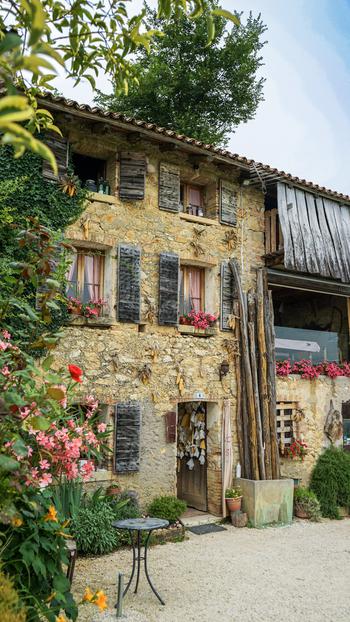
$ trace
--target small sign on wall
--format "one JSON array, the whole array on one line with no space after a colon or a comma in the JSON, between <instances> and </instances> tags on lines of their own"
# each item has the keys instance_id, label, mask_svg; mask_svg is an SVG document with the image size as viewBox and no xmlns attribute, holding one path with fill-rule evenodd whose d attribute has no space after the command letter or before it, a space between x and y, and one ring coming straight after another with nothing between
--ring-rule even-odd
<instances>
[{"instance_id":1,"label":"small sign on wall","mask_svg":"<svg viewBox=\"0 0 350 622\"><path fill-rule=\"evenodd\" d=\"M194 399L205 399L205 395L203 391L196 391L194 394Z\"/></svg>"},{"instance_id":2,"label":"small sign on wall","mask_svg":"<svg viewBox=\"0 0 350 622\"><path fill-rule=\"evenodd\" d=\"M170 411L165 414L166 437L166 442L168 443L172 443L176 442L176 412L174 411Z\"/></svg>"}]
</instances>

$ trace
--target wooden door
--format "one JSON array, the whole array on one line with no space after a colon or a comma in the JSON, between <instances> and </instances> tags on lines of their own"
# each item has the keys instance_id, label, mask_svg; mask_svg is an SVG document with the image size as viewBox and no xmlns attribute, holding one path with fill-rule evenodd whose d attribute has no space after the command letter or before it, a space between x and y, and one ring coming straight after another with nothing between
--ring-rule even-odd
<instances>
[{"instance_id":1,"label":"wooden door","mask_svg":"<svg viewBox=\"0 0 350 622\"><path fill-rule=\"evenodd\" d=\"M194 458L194 468L190 470L187 464L189 460L189 456L185 456L178 461L177 486L177 494L178 498L184 500L187 504L189 506L202 511L207 511L207 461L206 456L204 464L201 464L199 460ZM179 410L179 426L181 426L181 413Z\"/></svg>"}]
</instances>

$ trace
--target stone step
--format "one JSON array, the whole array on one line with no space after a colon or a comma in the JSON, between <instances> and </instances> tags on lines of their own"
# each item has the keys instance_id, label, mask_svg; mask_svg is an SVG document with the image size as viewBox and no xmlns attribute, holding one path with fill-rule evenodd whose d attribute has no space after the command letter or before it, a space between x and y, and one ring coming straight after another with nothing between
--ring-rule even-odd
<instances>
[{"instance_id":1,"label":"stone step","mask_svg":"<svg viewBox=\"0 0 350 622\"><path fill-rule=\"evenodd\" d=\"M185 528L201 525L210 524L220 523L223 517L213 515L205 512L191 513L186 512L180 517L180 521Z\"/></svg>"}]
</instances>

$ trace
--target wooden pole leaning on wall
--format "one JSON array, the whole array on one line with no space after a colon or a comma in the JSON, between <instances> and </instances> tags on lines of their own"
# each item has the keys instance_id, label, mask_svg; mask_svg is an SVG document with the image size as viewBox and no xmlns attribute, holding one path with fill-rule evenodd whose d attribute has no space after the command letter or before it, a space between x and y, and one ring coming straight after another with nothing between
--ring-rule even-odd
<instances>
[{"instance_id":1,"label":"wooden pole leaning on wall","mask_svg":"<svg viewBox=\"0 0 350 622\"><path fill-rule=\"evenodd\" d=\"M264 450L262 432L262 426L260 402L257 362L257 351L258 353L256 338L256 295L250 290L247 295L248 305L248 319L249 317L248 327L251 365L253 384L256 420L257 442L259 468L260 474L260 479L266 479L264 456Z\"/></svg>"},{"instance_id":2,"label":"wooden pole leaning on wall","mask_svg":"<svg viewBox=\"0 0 350 622\"><path fill-rule=\"evenodd\" d=\"M236 352L234 357L236 374L236 416L237 438L242 476L247 478L246 471L244 446L243 423L242 400L242 392L241 388L242 380L241 371L240 350L236 347ZM232 310L233 315L236 319L234 328L234 332L236 343L239 347L240 341L240 325L238 320L239 318L239 308L238 301L234 299Z\"/></svg>"},{"instance_id":3,"label":"wooden pole leaning on wall","mask_svg":"<svg viewBox=\"0 0 350 622\"><path fill-rule=\"evenodd\" d=\"M272 292L268 290L267 274L265 269L264 274L264 284L266 307L265 321L266 325L267 357L268 367L268 383L269 405L269 412L271 447L272 476L275 480L280 478L280 465L278 444L277 437L277 423L276 416L277 412L276 403L276 369L275 346L274 316L272 296Z\"/></svg>"},{"instance_id":4,"label":"wooden pole leaning on wall","mask_svg":"<svg viewBox=\"0 0 350 622\"><path fill-rule=\"evenodd\" d=\"M239 306L239 311L241 334L241 348L242 368L244 375L246 391L246 398L247 414L249 422L249 442L251 469L251 478L257 480L260 478L259 472L256 419L254 393L253 381L250 358L250 354L248 330L248 325L247 302L246 297L243 292L237 262L233 259L229 259L229 265L232 272L236 288Z\"/></svg>"},{"instance_id":5,"label":"wooden pole leaning on wall","mask_svg":"<svg viewBox=\"0 0 350 622\"><path fill-rule=\"evenodd\" d=\"M259 391L263 432L265 473L266 479L272 479L271 433L270 430L270 408L268 386L268 373L267 350L265 327L264 283L263 269L257 270L257 340L259 356Z\"/></svg>"}]
</instances>

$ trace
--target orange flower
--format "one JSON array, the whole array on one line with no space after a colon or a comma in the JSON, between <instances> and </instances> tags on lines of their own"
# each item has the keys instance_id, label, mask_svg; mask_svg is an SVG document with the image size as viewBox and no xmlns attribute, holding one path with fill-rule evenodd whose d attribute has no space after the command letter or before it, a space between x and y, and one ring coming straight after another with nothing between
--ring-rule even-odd
<instances>
[{"instance_id":1,"label":"orange flower","mask_svg":"<svg viewBox=\"0 0 350 622\"><path fill-rule=\"evenodd\" d=\"M67 618L62 614L58 616L56 616L56 622L68 622Z\"/></svg>"},{"instance_id":2,"label":"orange flower","mask_svg":"<svg viewBox=\"0 0 350 622\"><path fill-rule=\"evenodd\" d=\"M91 591L89 587L86 587L84 595L82 600L85 602L90 602L93 600L94 596L94 595Z\"/></svg>"},{"instance_id":3,"label":"orange flower","mask_svg":"<svg viewBox=\"0 0 350 622\"><path fill-rule=\"evenodd\" d=\"M13 517L11 521L11 525L16 528L22 526L23 522L23 520L19 517Z\"/></svg>"},{"instance_id":4,"label":"orange flower","mask_svg":"<svg viewBox=\"0 0 350 622\"><path fill-rule=\"evenodd\" d=\"M97 592L96 593L96 597L93 602L99 608L101 612L102 611L107 608L107 598L104 592L103 591L99 591Z\"/></svg>"},{"instance_id":5,"label":"orange flower","mask_svg":"<svg viewBox=\"0 0 350 622\"><path fill-rule=\"evenodd\" d=\"M54 506L50 504L48 513L44 516L44 520L47 521L59 522L58 521L57 516L57 512Z\"/></svg>"}]
</instances>

